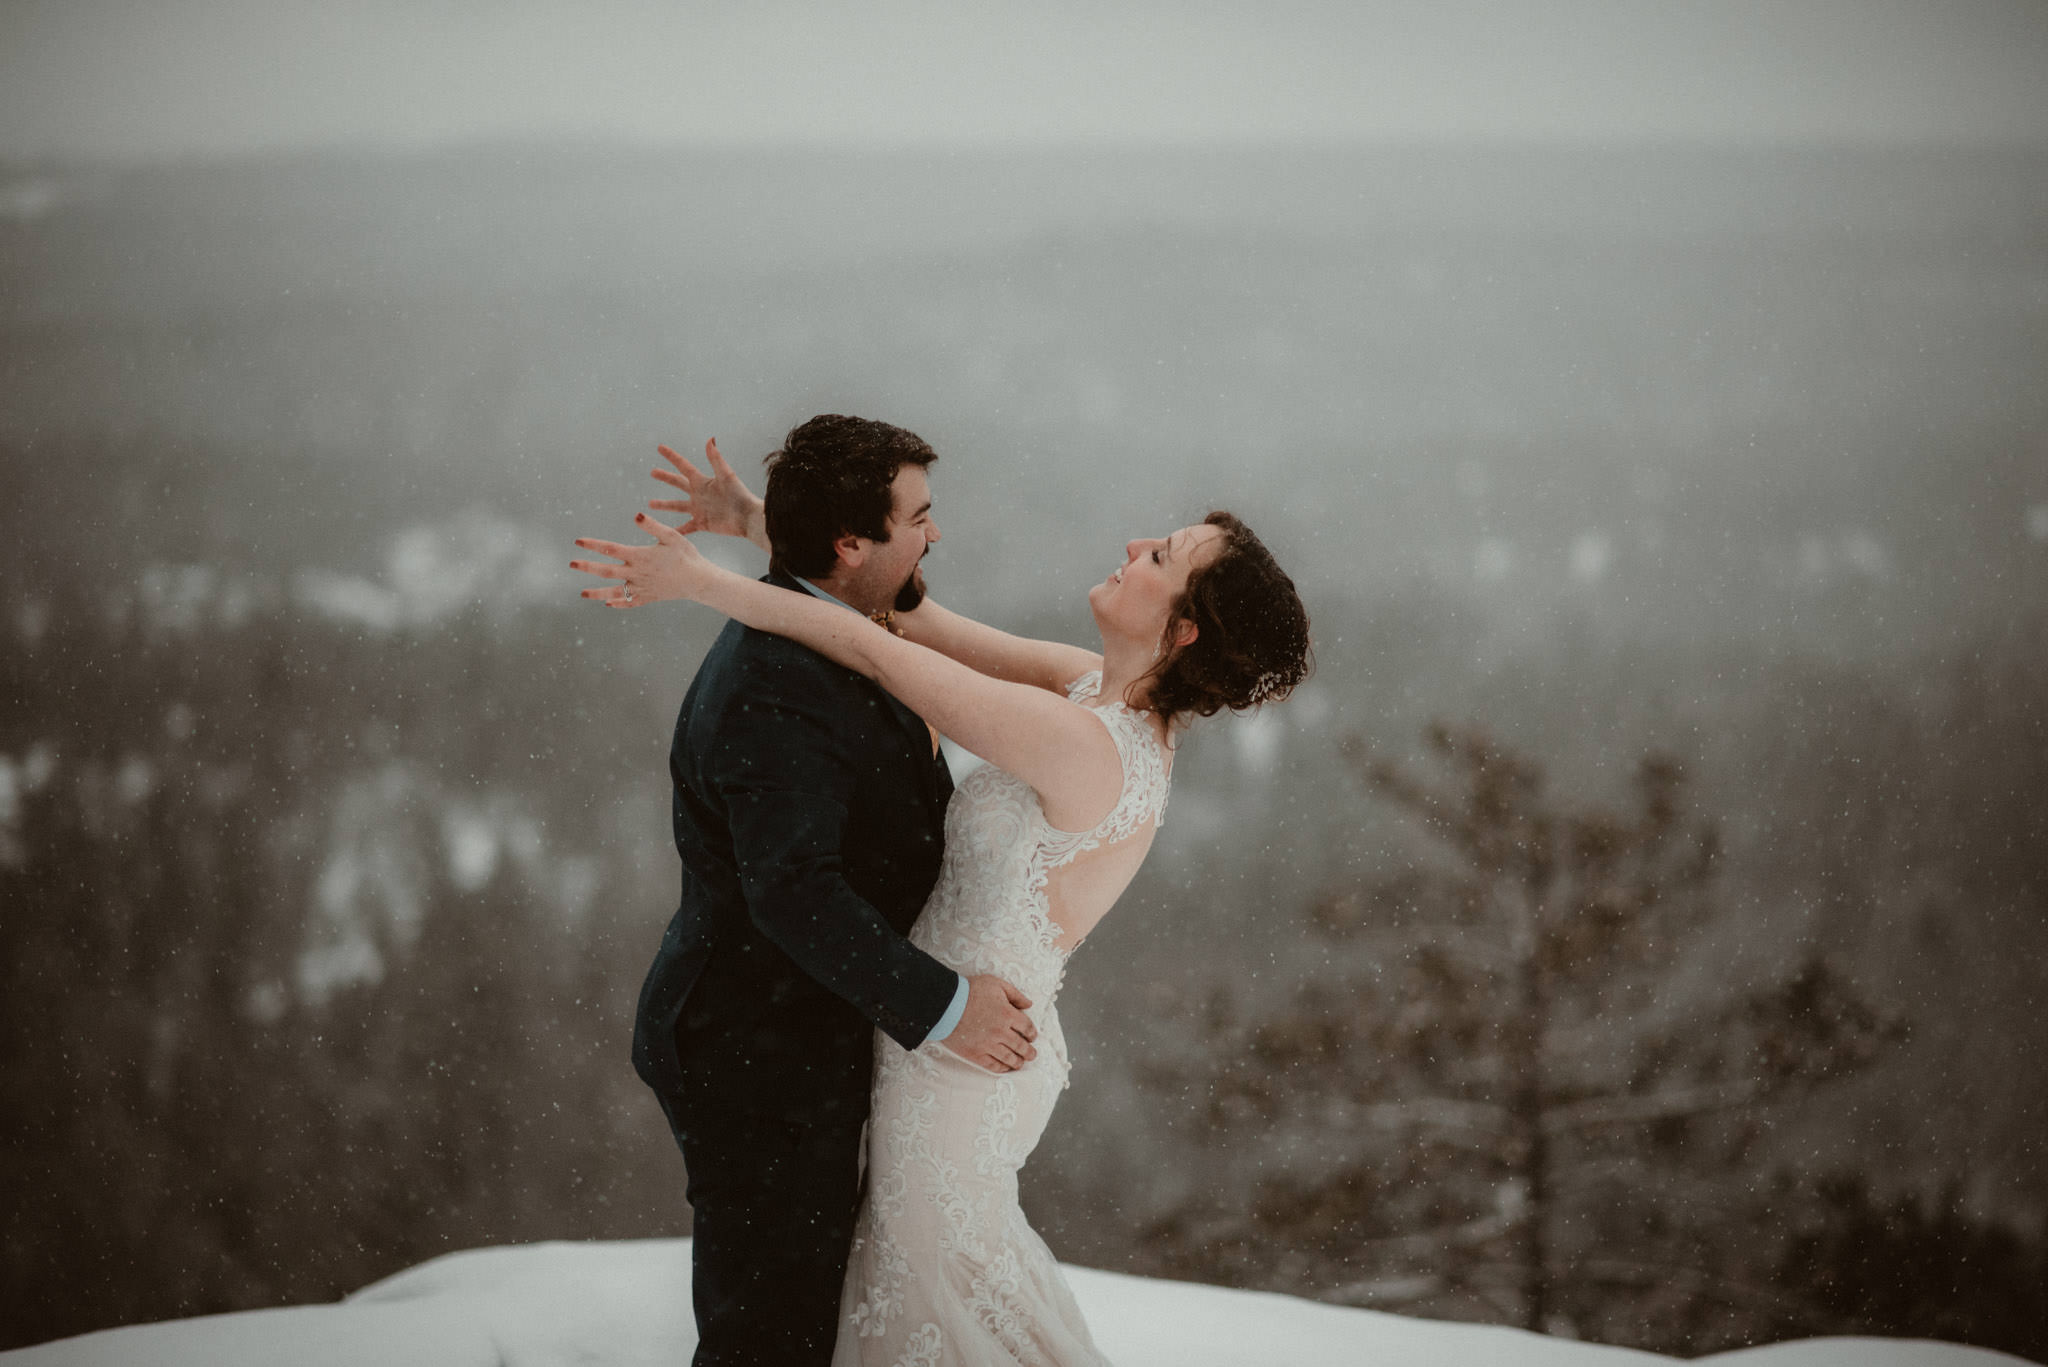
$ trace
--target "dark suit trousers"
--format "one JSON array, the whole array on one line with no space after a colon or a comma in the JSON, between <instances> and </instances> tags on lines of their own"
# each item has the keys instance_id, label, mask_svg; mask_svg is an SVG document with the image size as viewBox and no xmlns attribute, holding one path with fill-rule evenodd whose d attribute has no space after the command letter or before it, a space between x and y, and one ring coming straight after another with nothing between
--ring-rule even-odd
<instances>
[{"instance_id":1,"label":"dark suit trousers","mask_svg":"<svg viewBox=\"0 0 2048 1367\"><path fill-rule=\"evenodd\" d=\"M700 1341L692 1367L828 1367L835 1342L839 1305L860 1196L859 1172L862 1117L823 1122L727 1112L714 1124L694 1124L678 1135L687 1168L687 1197L693 1209L693 1303Z\"/></svg>"}]
</instances>

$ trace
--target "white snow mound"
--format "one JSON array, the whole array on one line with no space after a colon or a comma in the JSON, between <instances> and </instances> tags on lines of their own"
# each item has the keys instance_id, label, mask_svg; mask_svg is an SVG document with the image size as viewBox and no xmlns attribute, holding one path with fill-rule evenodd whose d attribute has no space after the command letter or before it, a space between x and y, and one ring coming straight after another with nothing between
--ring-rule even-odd
<instances>
[{"instance_id":1,"label":"white snow mound","mask_svg":"<svg viewBox=\"0 0 2048 1367\"><path fill-rule=\"evenodd\" d=\"M483 1249L447 1255L368 1286L337 1304L245 1312L109 1330L0 1355L0 1367L598 1367L684 1367L696 1340L689 1308L689 1239L601 1243L549 1243ZM1550 1338L1512 1329L1422 1320L1265 1294L1071 1268L1069 1278L1101 1348L1120 1367L1612 1367L1677 1362L1659 1355ZM1977 1367L2021 1361L2002 1354L1925 1342L1835 1338L1776 1345L1697 1359L1721 1367Z\"/></svg>"}]
</instances>

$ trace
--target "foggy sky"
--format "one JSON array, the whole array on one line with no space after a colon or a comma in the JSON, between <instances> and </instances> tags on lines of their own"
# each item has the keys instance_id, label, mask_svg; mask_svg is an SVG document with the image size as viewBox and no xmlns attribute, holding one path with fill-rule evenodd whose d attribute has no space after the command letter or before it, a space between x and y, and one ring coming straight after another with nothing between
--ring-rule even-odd
<instances>
[{"instance_id":1,"label":"foggy sky","mask_svg":"<svg viewBox=\"0 0 2048 1367\"><path fill-rule=\"evenodd\" d=\"M2048 141L2048 4L2038 0L1586 0L1225 5L1197 1L829 4L485 3L481 0L186 0L182 3L0 0L0 156L89 156L147 160L317 146L400 148L537 136L724 143L845 141L985 145L1052 142L1382 138L1931 142Z\"/></svg>"}]
</instances>

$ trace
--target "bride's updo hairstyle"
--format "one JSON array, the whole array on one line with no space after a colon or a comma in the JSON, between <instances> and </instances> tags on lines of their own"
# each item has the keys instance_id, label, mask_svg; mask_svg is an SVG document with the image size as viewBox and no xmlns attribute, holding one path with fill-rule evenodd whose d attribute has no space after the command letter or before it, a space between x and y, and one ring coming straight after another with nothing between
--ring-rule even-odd
<instances>
[{"instance_id":1,"label":"bride's updo hairstyle","mask_svg":"<svg viewBox=\"0 0 2048 1367\"><path fill-rule=\"evenodd\" d=\"M1196 639L1166 655L1139 683L1150 682L1144 706L1171 724L1224 710L1243 711L1283 699L1314 670L1308 616L1293 583L1256 535L1232 513L1216 510L1204 519L1224 532L1217 555L1193 573L1168 619L1167 638L1182 619L1197 627Z\"/></svg>"}]
</instances>

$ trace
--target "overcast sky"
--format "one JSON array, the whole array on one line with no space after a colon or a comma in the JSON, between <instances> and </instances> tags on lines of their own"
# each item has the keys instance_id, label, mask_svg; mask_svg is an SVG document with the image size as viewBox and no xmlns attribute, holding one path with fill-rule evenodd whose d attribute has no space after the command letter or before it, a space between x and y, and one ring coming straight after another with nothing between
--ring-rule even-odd
<instances>
[{"instance_id":1,"label":"overcast sky","mask_svg":"<svg viewBox=\"0 0 2048 1367\"><path fill-rule=\"evenodd\" d=\"M149 159L299 146L406 147L535 135L710 142L850 141L1000 143L1308 138L1568 138L2048 142L2048 0L1531 0L1217 4L1186 0L899 3L485 3L481 0L0 0L0 156L86 155Z\"/></svg>"}]
</instances>

